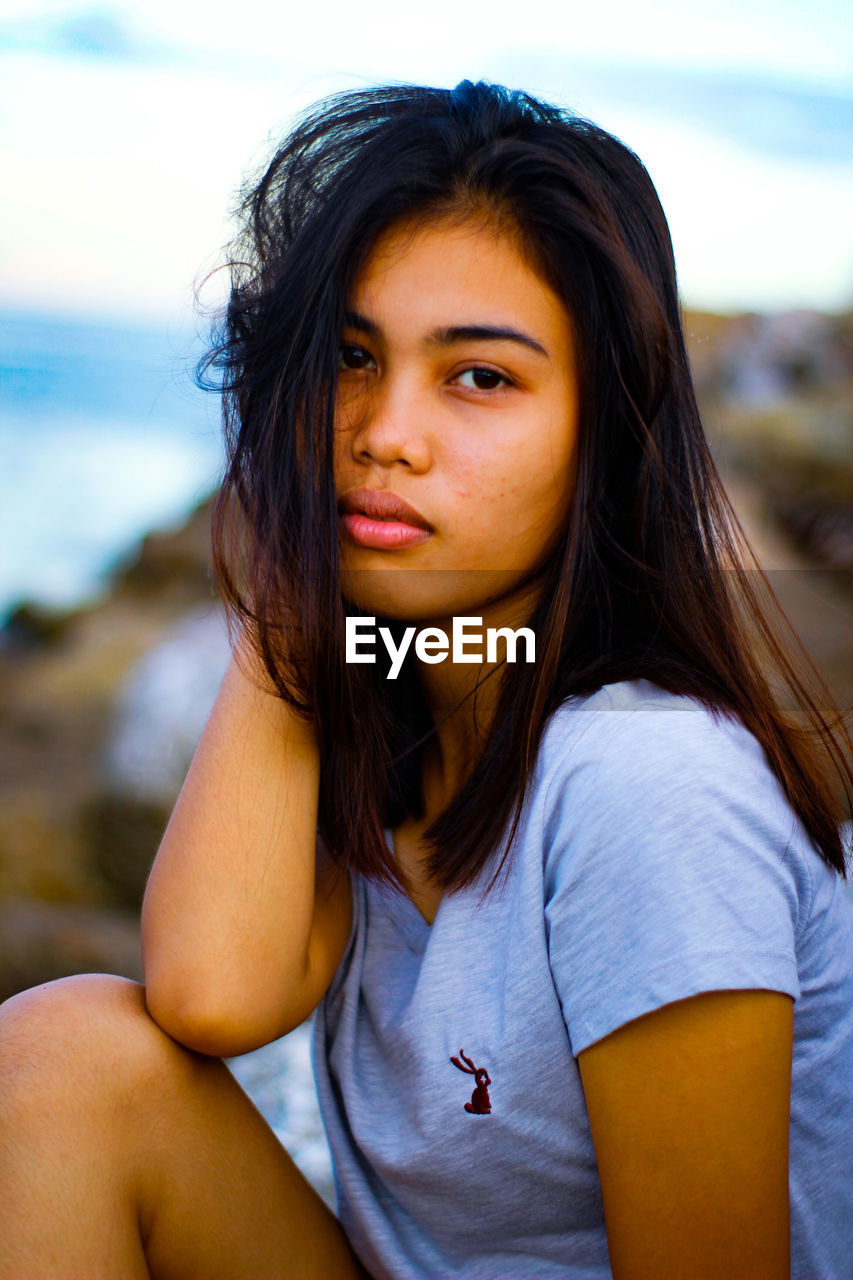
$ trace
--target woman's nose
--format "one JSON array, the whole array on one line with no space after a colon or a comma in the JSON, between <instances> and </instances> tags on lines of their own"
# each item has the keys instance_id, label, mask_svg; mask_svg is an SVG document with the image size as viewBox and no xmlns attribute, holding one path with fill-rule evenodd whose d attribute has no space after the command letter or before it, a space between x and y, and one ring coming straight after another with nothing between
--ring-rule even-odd
<instances>
[{"instance_id":1,"label":"woman's nose","mask_svg":"<svg viewBox=\"0 0 853 1280\"><path fill-rule=\"evenodd\" d=\"M376 388L349 414L352 452L356 460L387 466L400 462L417 471L428 470L432 457L426 397L407 378L394 380L388 379L383 386Z\"/></svg>"}]
</instances>

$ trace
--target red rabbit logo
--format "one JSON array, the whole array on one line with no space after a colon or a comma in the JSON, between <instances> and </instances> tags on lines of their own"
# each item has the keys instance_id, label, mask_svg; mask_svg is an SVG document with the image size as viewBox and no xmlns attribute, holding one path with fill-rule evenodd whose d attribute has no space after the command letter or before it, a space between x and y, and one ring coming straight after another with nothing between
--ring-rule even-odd
<instances>
[{"instance_id":1,"label":"red rabbit logo","mask_svg":"<svg viewBox=\"0 0 853 1280\"><path fill-rule=\"evenodd\" d=\"M457 1068L466 1073L474 1075L476 1086L473 1091L471 1101L463 1104L467 1113L479 1115L483 1115L491 1113L491 1105L488 1090L491 1080L485 1068L477 1068L472 1060L465 1055L464 1051L460 1049L459 1058L451 1056L450 1060Z\"/></svg>"}]
</instances>

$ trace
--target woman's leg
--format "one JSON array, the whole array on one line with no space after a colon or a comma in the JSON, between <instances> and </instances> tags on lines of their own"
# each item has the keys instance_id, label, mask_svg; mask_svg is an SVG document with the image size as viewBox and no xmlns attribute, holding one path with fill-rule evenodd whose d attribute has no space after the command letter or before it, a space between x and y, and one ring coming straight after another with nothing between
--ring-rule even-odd
<instances>
[{"instance_id":1,"label":"woman's leg","mask_svg":"<svg viewBox=\"0 0 853 1280\"><path fill-rule=\"evenodd\" d=\"M98 975L70 978L22 993L0 1008L0 1280L133 1280L151 1275L161 1280L208 1280L365 1279L336 1218L306 1181L222 1062L182 1049L146 1013L142 987L126 980Z\"/></svg>"}]
</instances>

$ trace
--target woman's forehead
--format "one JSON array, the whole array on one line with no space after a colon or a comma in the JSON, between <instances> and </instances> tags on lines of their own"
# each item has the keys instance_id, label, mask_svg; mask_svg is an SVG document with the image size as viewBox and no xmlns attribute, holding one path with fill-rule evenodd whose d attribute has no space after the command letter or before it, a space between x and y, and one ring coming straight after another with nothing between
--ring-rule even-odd
<instances>
[{"instance_id":1,"label":"woman's forehead","mask_svg":"<svg viewBox=\"0 0 853 1280\"><path fill-rule=\"evenodd\" d=\"M530 329L542 328L549 333L567 328L568 319L562 302L521 251L516 233L492 220L474 214L469 218L411 219L386 229L376 240L354 282L348 301L348 312L369 321L371 329L443 328L449 325L474 327L487 324Z\"/></svg>"},{"instance_id":2,"label":"woman's forehead","mask_svg":"<svg viewBox=\"0 0 853 1280\"><path fill-rule=\"evenodd\" d=\"M433 243L445 245L449 242L466 244L471 251L514 251L516 256L521 257L521 234L517 223L508 213L477 207L466 210L459 208L410 214L382 229L366 251L358 278L368 272L384 269L407 255Z\"/></svg>"}]
</instances>

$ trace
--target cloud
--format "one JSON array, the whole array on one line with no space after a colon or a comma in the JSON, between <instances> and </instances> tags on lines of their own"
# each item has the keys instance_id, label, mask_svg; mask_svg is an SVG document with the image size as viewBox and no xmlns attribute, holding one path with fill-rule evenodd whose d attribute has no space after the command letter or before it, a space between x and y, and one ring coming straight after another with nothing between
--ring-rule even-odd
<instances>
[{"instance_id":1,"label":"cloud","mask_svg":"<svg viewBox=\"0 0 853 1280\"><path fill-rule=\"evenodd\" d=\"M137 36L132 15L111 25L89 15L17 22L33 46L2 55L3 110L0 114L0 159L6 179L0 210L0 285L9 301L65 310L166 314L190 300L192 282L218 261L228 230L224 224L242 176L255 170L297 110L335 89L367 82L364 77L319 72L287 59L302 53L295 44L269 42L263 51L182 48L165 27ZM487 57L474 72L576 109L623 139L647 164L669 218L685 297L694 304L727 308L849 305L853 283L853 243L848 212L853 188L849 159L853 109L849 91L760 71L724 72L714 67L650 66L600 56L519 50Z\"/></svg>"},{"instance_id":2,"label":"cloud","mask_svg":"<svg viewBox=\"0 0 853 1280\"><path fill-rule=\"evenodd\" d=\"M111 60L159 60L169 56L168 46L142 37L118 11L107 8L94 8L62 14L49 14L36 18L9 20L0 25L0 51L32 52L72 58L84 57Z\"/></svg>"},{"instance_id":3,"label":"cloud","mask_svg":"<svg viewBox=\"0 0 853 1280\"><path fill-rule=\"evenodd\" d=\"M681 70L675 67L583 61L523 54L512 58L511 70L517 83L531 86L599 122L611 107L636 109L696 127L711 136L724 139L745 150L776 158L846 164L853 150L853 95L756 75L722 70ZM497 69L511 71L509 61Z\"/></svg>"}]
</instances>

